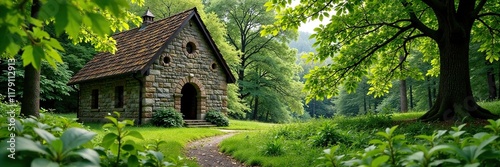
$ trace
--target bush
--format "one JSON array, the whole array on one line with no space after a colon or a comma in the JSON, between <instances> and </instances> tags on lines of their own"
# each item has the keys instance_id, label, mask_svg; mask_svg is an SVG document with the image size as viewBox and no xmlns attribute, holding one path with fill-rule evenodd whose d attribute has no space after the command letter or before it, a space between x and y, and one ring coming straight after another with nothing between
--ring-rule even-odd
<instances>
[{"instance_id":1,"label":"bush","mask_svg":"<svg viewBox=\"0 0 500 167\"><path fill-rule=\"evenodd\" d=\"M322 166L496 166L500 161L498 158L500 155L500 140L498 140L500 131L500 119L496 120L488 120L490 124L484 127L491 132L482 132L471 134L463 129L465 124L456 127L452 127L452 130L440 130L436 131L431 135L419 135L415 137L420 139L411 145L405 135L395 133L397 126L384 130L375 134L379 137L370 141L372 145L363 150L365 152L357 152L343 155L335 153L339 150L339 145L334 146L330 149L324 150L324 155L318 159L324 160Z\"/></svg>"},{"instance_id":2,"label":"bush","mask_svg":"<svg viewBox=\"0 0 500 167\"><path fill-rule=\"evenodd\" d=\"M54 122L54 119L64 120L49 114L41 114L40 118L35 117L16 119L15 125L1 124L2 127L10 127L0 129L0 164L9 164L9 166L117 166L166 166L186 166L181 160L171 159L172 162L164 161L163 153L156 150L145 149L142 145L137 144L130 138L143 139L142 135L137 131L130 131L125 128L133 125L133 120L128 120L118 121L120 114L115 112L116 117L108 116L104 117L111 122L103 125L103 129L112 129L102 139L101 143L92 143L97 133L78 127L82 125L72 124L72 120L68 120L64 123L49 124L48 120ZM159 141L155 145L157 146L163 142Z\"/></svg>"},{"instance_id":3,"label":"bush","mask_svg":"<svg viewBox=\"0 0 500 167\"><path fill-rule=\"evenodd\" d=\"M205 119L207 121L217 125L218 126L229 126L229 120L223 113L216 111L211 111L207 112Z\"/></svg>"},{"instance_id":4,"label":"bush","mask_svg":"<svg viewBox=\"0 0 500 167\"><path fill-rule=\"evenodd\" d=\"M164 108L156 110L155 109L151 123L156 126L169 127L181 127L184 125L184 121L180 112L175 111L175 109L171 108Z\"/></svg>"},{"instance_id":5,"label":"bush","mask_svg":"<svg viewBox=\"0 0 500 167\"><path fill-rule=\"evenodd\" d=\"M314 147L315 146L324 147L335 144L342 143L347 143L347 138L338 131L336 130L337 126L336 124L332 124L326 122L317 133L316 135L312 137Z\"/></svg>"},{"instance_id":6,"label":"bush","mask_svg":"<svg viewBox=\"0 0 500 167\"><path fill-rule=\"evenodd\" d=\"M283 145L280 140L276 139L274 140L272 140L265 143L263 148L262 153L267 156L277 156L281 155L285 152L283 148Z\"/></svg>"}]
</instances>

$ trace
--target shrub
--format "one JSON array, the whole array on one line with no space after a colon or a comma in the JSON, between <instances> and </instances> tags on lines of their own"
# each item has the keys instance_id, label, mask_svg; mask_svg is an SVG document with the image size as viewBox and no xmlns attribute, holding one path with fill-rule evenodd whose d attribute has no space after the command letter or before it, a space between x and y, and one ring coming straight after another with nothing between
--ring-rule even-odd
<instances>
[{"instance_id":1,"label":"shrub","mask_svg":"<svg viewBox=\"0 0 500 167\"><path fill-rule=\"evenodd\" d=\"M315 136L312 137L314 147L315 146L325 147L327 146L340 143L347 143L347 137L343 135L338 131L336 129L337 125L326 122L325 122Z\"/></svg>"},{"instance_id":2,"label":"shrub","mask_svg":"<svg viewBox=\"0 0 500 167\"><path fill-rule=\"evenodd\" d=\"M277 156L281 155L285 152L283 148L283 145L280 140L276 139L275 140L271 140L265 143L263 148L262 153L267 156Z\"/></svg>"},{"instance_id":3,"label":"shrub","mask_svg":"<svg viewBox=\"0 0 500 167\"><path fill-rule=\"evenodd\" d=\"M155 109L151 123L156 126L169 127L181 127L184 125L184 121L180 112L175 111L175 109L171 108L164 108L156 110Z\"/></svg>"},{"instance_id":4,"label":"shrub","mask_svg":"<svg viewBox=\"0 0 500 167\"><path fill-rule=\"evenodd\" d=\"M223 113L216 111L210 111L206 113L205 120L212 123L217 125L218 126L229 126L229 120Z\"/></svg>"},{"instance_id":5,"label":"shrub","mask_svg":"<svg viewBox=\"0 0 500 167\"><path fill-rule=\"evenodd\" d=\"M49 114L43 115L39 118L33 117L21 119L16 119L15 125L1 124L10 128L4 128L0 129L0 164L9 164L9 166L112 166L186 166L181 160L172 159L173 163L165 161L162 153L158 151L145 149L142 145L139 145L129 138L143 139L142 135L137 131L130 131L125 128L133 125L133 120L128 120L118 121L120 114L115 112L116 118L111 116L104 117L111 122L104 125L102 129L112 129L103 138L100 143L92 143L97 133L81 128L71 126L78 126L80 125L67 123L59 124L48 124L48 118L58 118ZM157 146L163 142L159 141L155 145ZM100 147L93 147L97 144Z\"/></svg>"},{"instance_id":6,"label":"shrub","mask_svg":"<svg viewBox=\"0 0 500 167\"><path fill-rule=\"evenodd\" d=\"M368 147L362 152L356 152L351 154L337 155L338 145L324 151L324 155L319 158L323 160L323 166L496 166L500 161L498 158L500 155L500 141L497 136L500 129L500 119L498 120L488 120L490 124L484 127L491 132L480 132L473 135L468 133L463 129L465 124L455 127L448 131L444 130L435 131L432 135L419 135L415 137L419 139L415 144L410 144L404 135L395 133L397 126L391 128L387 128L385 131L376 133L379 138L370 141L372 145Z\"/></svg>"}]
</instances>

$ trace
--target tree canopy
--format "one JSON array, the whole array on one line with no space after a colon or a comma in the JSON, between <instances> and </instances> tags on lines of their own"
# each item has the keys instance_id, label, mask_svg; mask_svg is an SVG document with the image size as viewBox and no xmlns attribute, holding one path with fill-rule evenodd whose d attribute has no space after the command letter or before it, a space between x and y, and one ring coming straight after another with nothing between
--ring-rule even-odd
<instances>
[{"instance_id":1,"label":"tree canopy","mask_svg":"<svg viewBox=\"0 0 500 167\"><path fill-rule=\"evenodd\" d=\"M330 18L330 23L318 27L313 35L317 41L318 53L311 56L308 60L317 61L323 61L330 57L334 61L326 66L316 68L307 75L306 90L309 94L308 99L316 98L331 97L339 93L338 87L342 86L349 92L353 92L364 75L368 77L368 82L371 86L368 93L380 96L388 92L392 85L392 80L410 77L423 80L425 75L439 76L439 83L438 96L433 108L422 117L423 120L438 120L459 119L467 117L484 118L490 118L497 117L477 105L472 95L469 68L469 46L471 41L477 42L481 44L479 51L484 52L488 61L499 60L500 43L496 40L499 36L500 4L494 0L478 0L474 1L456 0L407 0L395 2L389 1L347 1L327 0L309 1L301 0L297 6L290 7L291 0L273 0L265 4L270 9L274 9L279 13L276 17L280 19L262 33L276 33L281 29L296 29L301 24L309 20ZM421 51L424 55L421 60L432 63L433 68L427 71L422 71L407 61L414 57L410 52L414 49ZM403 61L398 60L401 55Z\"/></svg>"},{"instance_id":2,"label":"tree canopy","mask_svg":"<svg viewBox=\"0 0 500 167\"><path fill-rule=\"evenodd\" d=\"M240 53L238 55L239 63L233 70L237 71L240 97L250 103L250 108L253 110L250 118L276 122L282 122L288 120L290 112L303 113L302 96L300 90L303 84L298 81L298 74L300 67L295 64L296 57L296 51L289 48L287 44L289 40L295 37L295 33L288 31L284 31L274 35L261 36L260 33L264 25L273 23L275 14L271 12L266 12L264 5L266 0L214 0L208 2L207 11L216 13L220 20L224 22L228 32L225 36L230 45L237 49Z\"/></svg>"},{"instance_id":3,"label":"tree canopy","mask_svg":"<svg viewBox=\"0 0 500 167\"><path fill-rule=\"evenodd\" d=\"M57 67L56 62L62 62L60 52L65 52L57 37L63 36L75 43L87 42L91 44L99 51L107 51L113 53L116 51L115 42L111 37L111 33L128 29L130 23L139 24L141 19L128 11L130 4L142 4L144 0L116 0L110 1L92 0L88 1L70 0L19 0L17 1L0 1L0 30L3 34L3 40L0 40L0 53L2 58L12 58L16 55L21 55L23 64L25 67L23 89L24 87L22 103L21 114L38 116L40 93L40 74L42 61L47 61L53 68ZM45 27L49 25L54 27L56 37L50 35Z\"/></svg>"}]
</instances>

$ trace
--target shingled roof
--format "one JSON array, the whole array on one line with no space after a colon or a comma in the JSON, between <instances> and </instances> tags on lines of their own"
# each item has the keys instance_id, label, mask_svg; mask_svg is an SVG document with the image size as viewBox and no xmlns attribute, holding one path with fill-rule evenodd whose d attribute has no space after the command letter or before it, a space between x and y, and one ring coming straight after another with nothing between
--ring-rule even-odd
<instances>
[{"instance_id":1,"label":"shingled roof","mask_svg":"<svg viewBox=\"0 0 500 167\"><path fill-rule=\"evenodd\" d=\"M136 74L136 73L145 74L151 65L159 56L164 49L175 37L190 20L194 19L201 29L211 48L213 49L218 60L226 74L228 83L234 83L235 79L217 47L201 19L196 8L188 10L157 21L150 23L145 27L141 27L118 33L113 36L117 43L117 50L115 55L108 52L99 53L80 70L77 74L72 77L68 83L70 85L93 81L108 78Z\"/></svg>"}]
</instances>

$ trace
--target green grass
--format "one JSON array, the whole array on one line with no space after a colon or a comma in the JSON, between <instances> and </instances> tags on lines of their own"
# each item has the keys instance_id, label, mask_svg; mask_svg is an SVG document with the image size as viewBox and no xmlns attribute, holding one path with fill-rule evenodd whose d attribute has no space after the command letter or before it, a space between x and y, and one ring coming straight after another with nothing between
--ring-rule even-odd
<instances>
[{"instance_id":1,"label":"green grass","mask_svg":"<svg viewBox=\"0 0 500 167\"><path fill-rule=\"evenodd\" d=\"M140 132L146 140L139 140L131 137L135 142L145 146L149 144L153 144L155 139L159 139L164 141L167 143L160 146L160 151L165 154L166 159L176 158L180 155L185 156L184 151L187 143L191 141L206 137L218 135L223 133L218 129L243 130L262 130L269 129L277 125L277 124L264 123L253 121L230 120L230 127L202 128L164 128L148 126L142 127L129 127L128 130L135 130ZM106 132L102 127L103 123L86 123L85 125L98 134L94 141L98 143L101 141ZM63 114L59 113L55 115L71 118L76 118L76 113L68 114ZM195 160L186 160L188 166L198 166Z\"/></svg>"},{"instance_id":2,"label":"green grass","mask_svg":"<svg viewBox=\"0 0 500 167\"><path fill-rule=\"evenodd\" d=\"M411 112L401 113L396 113L392 114L392 119L395 120L407 120L416 119L423 115L424 113L425 115L425 111L409 111Z\"/></svg>"},{"instance_id":3,"label":"green grass","mask_svg":"<svg viewBox=\"0 0 500 167\"><path fill-rule=\"evenodd\" d=\"M500 101L493 101L491 102L479 102L478 104L482 107L489 110L490 111L495 114L500 115Z\"/></svg>"},{"instance_id":4,"label":"green grass","mask_svg":"<svg viewBox=\"0 0 500 167\"><path fill-rule=\"evenodd\" d=\"M341 147L337 155L356 152L361 152L370 145L368 141L378 138L376 132L383 131L387 128L392 126L399 125L396 133L405 135L408 142L417 142L418 138L413 137L421 134L430 135L436 130L450 130L452 126L457 126L461 124L460 122L445 122L429 123L416 120L427 111L421 111L417 112L396 113L390 115L366 115L354 117L336 117L332 119L318 119L303 123L298 123L275 126L268 130L261 130L257 132L245 132L225 140L220 145L222 151L230 154L237 159L251 165L264 166L285 166L289 167L314 166L319 165L317 158L321 156L324 149L329 147L314 146L314 141L318 139L320 133L326 134L320 129L325 129L326 125L336 124L335 133L341 134L333 139L347 139L345 140L339 140ZM284 151L284 155L270 156L264 154L270 142L277 142ZM464 129L469 133L474 134L484 130L484 122L478 122L467 125ZM478 103L483 107L497 114L500 114L500 101L494 102L484 102Z\"/></svg>"},{"instance_id":5,"label":"green grass","mask_svg":"<svg viewBox=\"0 0 500 167\"><path fill-rule=\"evenodd\" d=\"M246 121L230 119L230 123L228 127L216 127L220 129L240 130L263 130L271 128L280 124L265 123L254 121Z\"/></svg>"}]
</instances>

